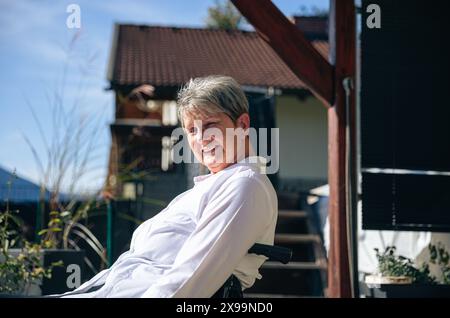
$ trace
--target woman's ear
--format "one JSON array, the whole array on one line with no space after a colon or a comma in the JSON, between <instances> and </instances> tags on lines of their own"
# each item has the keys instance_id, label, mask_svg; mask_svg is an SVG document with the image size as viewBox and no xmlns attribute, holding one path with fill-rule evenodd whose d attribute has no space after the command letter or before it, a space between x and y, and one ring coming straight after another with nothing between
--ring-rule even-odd
<instances>
[{"instance_id":1,"label":"woman's ear","mask_svg":"<svg viewBox=\"0 0 450 318\"><path fill-rule=\"evenodd\" d=\"M249 128L250 126L250 118L248 113L244 113L239 116L237 120L237 126L245 130Z\"/></svg>"}]
</instances>

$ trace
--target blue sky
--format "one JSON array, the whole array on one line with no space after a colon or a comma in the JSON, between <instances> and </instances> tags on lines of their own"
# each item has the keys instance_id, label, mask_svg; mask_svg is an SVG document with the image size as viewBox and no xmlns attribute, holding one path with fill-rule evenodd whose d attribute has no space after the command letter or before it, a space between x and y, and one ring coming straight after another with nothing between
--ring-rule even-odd
<instances>
[{"instance_id":1,"label":"blue sky","mask_svg":"<svg viewBox=\"0 0 450 318\"><path fill-rule=\"evenodd\" d=\"M108 125L113 121L113 108L114 102L112 92L104 90L108 85L106 73L114 23L126 23L186 26L204 26L208 7L214 4L214 0L166 0L113 0L107 1L95 0L61 1L49 0L0 0L0 165L7 169L17 169L18 174L33 181L39 181L39 173L31 151L25 142L24 135L33 143L42 158L46 158L43 143L27 102L32 106L43 125L43 129L47 139L51 139L54 133L50 127L53 116L46 94L53 94L64 86L64 108L68 112L74 102L78 101L77 112L72 116L100 116L99 133L96 139L96 156L91 162L92 171L80 182L82 187L92 189L102 184L106 173L110 142L109 129ZM287 17L300 12L302 6L309 8L315 6L322 9L328 8L328 0L275 0L274 2ZM72 3L78 4L81 9L81 29L69 29L66 25L67 16L66 7ZM76 33L77 39L75 48L71 50L67 48ZM67 74L64 81L62 75L65 67ZM69 59L66 52L72 52Z\"/></svg>"}]
</instances>

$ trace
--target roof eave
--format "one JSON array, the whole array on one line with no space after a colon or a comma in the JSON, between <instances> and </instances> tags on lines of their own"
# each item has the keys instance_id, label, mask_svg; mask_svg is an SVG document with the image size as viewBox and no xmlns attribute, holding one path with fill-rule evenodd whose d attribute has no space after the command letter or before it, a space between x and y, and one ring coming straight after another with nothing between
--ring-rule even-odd
<instances>
[{"instance_id":1,"label":"roof eave","mask_svg":"<svg viewBox=\"0 0 450 318\"><path fill-rule=\"evenodd\" d=\"M116 23L115 22L114 26L112 44L110 50L110 56L108 64L107 73L107 79L111 84L110 89L113 85L112 83L113 79L115 64L116 56L118 41L120 24Z\"/></svg>"}]
</instances>

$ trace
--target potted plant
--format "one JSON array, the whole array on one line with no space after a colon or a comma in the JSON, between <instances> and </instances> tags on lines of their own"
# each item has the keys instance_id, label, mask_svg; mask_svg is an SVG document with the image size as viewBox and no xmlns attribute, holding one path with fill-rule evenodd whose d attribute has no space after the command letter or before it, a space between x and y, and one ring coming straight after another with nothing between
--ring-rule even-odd
<instances>
[{"instance_id":1,"label":"potted plant","mask_svg":"<svg viewBox=\"0 0 450 318\"><path fill-rule=\"evenodd\" d=\"M422 298L437 297L450 297L450 271L449 254L439 242L437 245L430 244L428 247L429 253L429 261L425 262L419 267L409 258L395 254L396 249L395 246L389 246L382 252L375 248L376 255L378 262L378 268L376 274L365 276L365 283L368 288L368 297L378 297L401 298L406 297L411 298L418 297ZM442 273L440 280L430 273L430 265L437 265Z\"/></svg>"},{"instance_id":2,"label":"potted plant","mask_svg":"<svg viewBox=\"0 0 450 318\"><path fill-rule=\"evenodd\" d=\"M85 251L79 247L74 241L69 238L69 235L74 222L70 211L65 211L61 213L57 211L51 211L49 214L50 218L47 228L42 230L38 233L41 237L41 242L43 258L43 265L48 266L53 263L57 262L61 262L62 266L54 268L51 276L43 278L41 289L43 295L62 293L72 290L80 286L85 278ZM69 246L69 241L72 242L72 246Z\"/></svg>"},{"instance_id":3,"label":"potted plant","mask_svg":"<svg viewBox=\"0 0 450 318\"><path fill-rule=\"evenodd\" d=\"M102 125L102 114L91 112L83 113L80 106L84 103L86 85L81 85L91 69L94 58L85 59L85 54L79 54L76 49L79 33L73 36L67 48L67 58L62 66L64 70L77 67L82 73L71 72L70 77L63 75L49 98L39 104L38 113L33 104L27 103L36 127L36 132L28 137L24 135L25 141L28 145L35 162L41 188L38 207L36 211L36 241L40 241L44 265L60 260L64 263L63 267L54 268L52 278L43 278L42 294L60 293L73 289L83 282L86 275L84 268L90 268L94 274L107 265L106 250L93 233L86 220L97 203L98 191L87 191L85 185L92 182L92 174L99 172L101 168L95 165L101 147L99 135L103 132ZM63 93L68 89L68 78L80 75L80 85L71 91L72 99ZM43 146L36 147L37 142L31 136L39 136ZM50 114L50 118L41 117Z\"/></svg>"},{"instance_id":4,"label":"potted plant","mask_svg":"<svg viewBox=\"0 0 450 318\"><path fill-rule=\"evenodd\" d=\"M450 254L440 242L436 245L429 245L429 253L430 263L439 268L440 274L440 278L439 276L440 281L444 284L450 285Z\"/></svg>"},{"instance_id":5,"label":"potted plant","mask_svg":"<svg viewBox=\"0 0 450 318\"><path fill-rule=\"evenodd\" d=\"M18 211L10 211L8 197L5 211L0 211L0 293L25 296L30 295L34 296L61 293L71 290L79 286L85 278L85 264L93 265L86 255L83 247L89 246L101 255L101 265L106 263L105 250L92 233L81 221L87 216L94 199L89 199L77 204L71 203L64 207L71 208L74 212L67 210L61 213L57 211L50 211L48 227L40 231L36 242L27 241L21 230L24 226L23 222L18 215ZM7 184L10 193L15 176L14 172Z\"/></svg>"},{"instance_id":6,"label":"potted plant","mask_svg":"<svg viewBox=\"0 0 450 318\"><path fill-rule=\"evenodd\" d=\"M63 266L61 261L49 262L44 266L43 261L42 248L41 244L32 243L24 239L20 232L22 221L9 208L9 202L7 198L6 203L6 210L0 213L0 295L4 296L37 295L41 294L39 286L45 278L51 278L53 269L58 266ZM7 186L10 187L10 181Z\"/></svg>"}]
</instances>

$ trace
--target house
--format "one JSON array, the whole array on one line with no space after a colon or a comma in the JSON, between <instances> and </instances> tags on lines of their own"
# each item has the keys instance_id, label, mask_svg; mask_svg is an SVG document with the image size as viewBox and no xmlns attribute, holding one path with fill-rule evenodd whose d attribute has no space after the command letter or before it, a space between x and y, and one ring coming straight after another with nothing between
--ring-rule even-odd
<instances>
[{"instance_id":1,"label":"house","mask_svg":"<svg viewBox=\"0 0 450 318\"><path fill-rule=\"evenodd\" d=\"M172 130L179 125L176 116L176 94L181 85L194 77L219 74L232 76L241 84L249 99L252 127L279 128L279 173L269 176L279 192L302 192L327 182L327 115L326 110L267 43L260 38L256 32L119 24L115 27L108 71L109 88L115 92L115 119L111 126L112 143L109 161L108 188L119 196L133 200L139 198L150 198L152 203L142 208L136 217L147 218L158 212L163 204L192 185L192 176L207 172L197 165L171 164L170 148L174 144L170 137ZM292 22L302 29L323 56L328 55L327 28L327 18L311 17L293 17Z\"/></svg>"},{"instance_id":2,"label":"house","mask_svg":"<svg viewBox=\"0 0 450 318\"><path fill-rule=\"evenodd\" d=\"M46 189L41 193L41 189L39 185L22 177L16 173L0 166L0 211L1 213L5 212L8 207L10 211L16 211L20 213L18 215L24 222L22 230L27 239L33 239L36 237L35 232L35 228L40 228L44 222L43 217L36 212L39 210L39 203L41 198L48 202L51 196L50 192Z\"/></svg>"},{"instance_id":3,"label":"house","mask_svg":"<svg viewBox=\"0 0 450 318\"><path fill-rule=\"evenodd\" d=\"M0 196L2 204L7 201L17 203L22 203L27 202L34 203L38 202L40 198L41 192L40 186L28 180L19 176L14 172L8 170L0 166ZM45 190L45 197L47 200L50 196L49 190Z\"/></svg>"}]
</instances>

